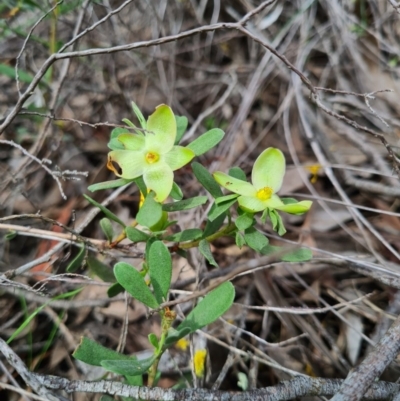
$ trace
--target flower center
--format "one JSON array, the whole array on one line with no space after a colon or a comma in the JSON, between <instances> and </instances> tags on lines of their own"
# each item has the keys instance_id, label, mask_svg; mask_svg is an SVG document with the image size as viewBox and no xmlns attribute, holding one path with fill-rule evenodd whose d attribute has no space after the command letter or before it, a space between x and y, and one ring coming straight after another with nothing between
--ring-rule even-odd
<instances>
[{"instance_id":1,"label":"flower center","mask_svg":"<svg viewBox=\"0 0 400 401\"><path fill-rule=\"evenodd\" d=\"M145 156L147 163L152 164L158 161L160 157L158 153L154 152L148 152Z\"/></svg>"},{"instance_id":2,"label":"flower center","mask_svg":"<svg viewBox=\"0 0 400 401\"><path fill-rule=\"evenodd\" d=\"M258 199L262 200L260 201L265 201L271 198L273 192L272 188L268 187L265 187L257 191L256 195Z\"/></svg>"}]
</instances>

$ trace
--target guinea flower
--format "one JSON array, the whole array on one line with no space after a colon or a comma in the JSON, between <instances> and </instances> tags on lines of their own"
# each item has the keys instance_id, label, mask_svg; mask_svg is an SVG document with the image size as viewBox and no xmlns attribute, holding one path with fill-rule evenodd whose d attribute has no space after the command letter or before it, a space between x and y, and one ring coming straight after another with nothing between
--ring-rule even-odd
<instances>
[{"instance_id":1,"label":"guinea flower","mask_svg":"<svg viewBox=\"0 0 400 401\"><path fill-rule=\"evenodd\" d=\"M125 179L134 179L142 176L148 190L155 191L155 201L162 202L167 198L171 191L173 184L173 172L187 164L194 158L195 154L191 149L181 146L174 145L176 139L177 129L175 116L169 106L162 104L157 107L154 113L149 116L144 130L144 134L138 131L135 133L123 133L118 135L117 139L122 145L124 149L115 149L108 154L108 160L107 167L111 170L118 176Z\"/></svg>"},{"instance_id":2,"label":"guinea flower","mask_svg":"<svg viewBox=\"0 0 400 401\"><path fill-rule=\"evenodd\" d=\"M279 149L270 147L263 151L256 160L253 167L251 177L251 183L232 177L222 172L215 172L213 175L216 181L223 187L234 193L239 194L238 203L241 209L247 212L254 213L263 211L267 209L273 209L282 211L292 214L302 214L306 212L310 209L312 202L307 200L299 202L292 199L282 200L277 194L281 187L285 173L286 165L285 158L283 154Z\"/></svg>"}]
</instances>

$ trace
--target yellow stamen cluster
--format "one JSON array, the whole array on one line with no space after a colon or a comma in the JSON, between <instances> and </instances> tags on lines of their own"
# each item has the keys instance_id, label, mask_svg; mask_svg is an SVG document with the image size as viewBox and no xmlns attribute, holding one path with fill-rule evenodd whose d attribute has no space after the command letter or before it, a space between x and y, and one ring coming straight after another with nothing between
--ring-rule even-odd
<instances>
[{"instance_id":1,"label":"yellow stamen cluster","mask_svg":"<svg viewBox=\"0 0 400 401\"><path fill-rule=\"evenodd\" d=\"M194 359L193 364L194 362L194 368L196 376L201 378L204 377L206 361L207 354L207 350L203 349L200 349L195 352Z\"/></svg>"},{"instance_id":2,"label":"yellow stamen cluster","mask_svg":"<svg viewBox=\"0 0 400 401\"><path fill-rule=\"evenodd\" d=\"M186 351L189 345L189 341L185 338L182 338L176 342L176 347L181 350L184 351Z\"/></svg>"},{"instance_id":3,"label":"yellow stamen cluster","mask_svg":"<svg viewBox=\"0 0 400 401\"><path fill-rule=\"evenodd\" d=\"M154 152L148 152L145 157L147 163L151 164L154 163L158 161L160 157L158 153Z\"/></svg>"},{"instance_id":4,"label":"yellow stamen cluster","mask_svg":"<svg viewBox=\"0 0 400 401\"><path fill-rule=\"evenodd\" d=\"M260 201L265 201L271 198L273 192L272 188L268 187L265 187L257 191L256 195L258 199L262 200Z\"/></svg>"},{"instance_id":5,"label":"yellow stamen cluster","mask_svg":"<svg viewBox=\"0 0 400 401\"><path fill-rule=\"evenodd\" d=\"M322 167L320 164L318 164L314 165L306 166L307 170L311 173L310 183L315 184L316 183L318 178L318 174Z\"/></svg>"}]
</instances>

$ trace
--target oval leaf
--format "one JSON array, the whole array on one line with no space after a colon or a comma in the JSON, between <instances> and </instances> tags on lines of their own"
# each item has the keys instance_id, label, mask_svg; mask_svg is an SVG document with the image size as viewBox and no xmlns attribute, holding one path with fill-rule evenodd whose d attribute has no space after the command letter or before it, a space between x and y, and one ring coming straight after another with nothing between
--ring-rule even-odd
<instances>
[{"instance_id":1,"label":"oval leaf","mask_svg":"<svg viewBox=\"0 0 400 401\"><path fill-rule=\"evenodd\" d=\"M150 192L146 197L143 204L138 213L136 217L137 222L141 225L147 227L151 227L156 225L163 217L162 212L162 208L161 204L155 201L154 198L155 195L154 192Z\"/></svg>"},{"instance_id":2,"label":"oval leaf","mask_svg":"<svg viewBox=\"0 0 400 401\"><path fill-rule=\"evenodd\" d=\"M128 356L117 352L105 347L98 343L86 337L82 337L81 342L73 354L74 358L91 365L96 366L101 366L101 362L104 360L129 360L133 358Z\"/></svg>"},{"instance_id":3,"label":"oval leaf","mask_svg":"<svg viewBox=\"0 0 400 401\"><path fill-rule=\"evenodd\" d=\"M161 208L165 211L170 212L178 211L191 209L196 207L202 205L207 202L208 199L207 196L199 196L195 197L171 203L163 204Z\"/></svg>"},{"instance_id":4,"label":"oval leaf","mask_svg":"<svg viewBox=\"0 0 400 401\"><path fill-rule=\"evenodd\" d=\"M257 252L261 252L264 247L268 245L269 242L267 238L261 233L253 227L251 227L247 229L246 228L244 237L246 242L249 247L257 251Z\"/></svg>"},{"instance_id":5,"label":"oval leaf","mask_svg":"<svg viewBox=\"0 0 400 401\"><path fill-rule=\"evenodd\" d=\"M191 165L193 170L193 172L196 178L209 193L215 198L223 196L222 190L219 185L205 167L200 164L194 161Z\"/></svg>"},{"instance_id":6,"label":"oval leaf","mask_svg":"<svg viewBox=\"0 0 400 401\"><path fill-rule=\"evenodd\" d=\"M172 262L170 253L167 247L160 241L156 241L151 245L148 258L149 270L149 274L154 291L155 296L158 302L161 303L167 300L172 274Z\"/></svg>"},{"instance_id":7,"label":"oval leaf","mask_svg":"<svg viewBox=\"0 0 400 401\"><path fill-rule=\"evenodd\" d=\"M194 229L189 229L176 233L176 234L165 237L166 240L174 242L179 242L192 241L202 237L203 233L202 230L196 228Z\"/></svg>"},{"instance_id":8,"label":"oval leaf","mask_svg":"<svg viewBox=\"0 0 400 401\"><path fill-rule=\"evenodd\" d=\"M114 236L114 232L110 219L106 218L104 218L100 220L100 226L108 241L108 242L112 242Z\"/></svg>"},{"instance_id":9,"label":"oval leaf","mask_svg":"<svg viewBox=\"0 0 400 401\"><path fill-rule=\"evenodd\" d=\"M143 242L147 241L150 237L145 233L144 232L133 227L126 227L125 230L126 235L129 240L136 243L137 242Z\"/></svg>"},{"instance_id":10,"label":"oval leaf","mask_svg":"<svg viewBox=\"0 0 400 401\"><path fill-rule=\"evenodd\" d=\"M130 265L124 262L118 262L114 267L114 274L119 284L133 297L149 307L154 309L158 307L159 305L154 296L149 289L140 273L136 269Z\"/></svg>"},{"instance_id":11,"label":"oval leaf","mask_svg":"<svg viewBox=\"0 0 400 401\"><path fill-rule=\"evenodd\" d=\"M232 305L235 295L235 290L233 285L229 282L225 282L205 296L189 314L183 322L178 326L177 331L181 331L185 328L189 328L191 333L215 321L227 311Z\"/></svg>"},{"instance_id":12,"label":"oval leaf","mask_svg":"<svg viewBox=\"0 0 400 401\"><path fill-rule=\"evenodd\" d=\"M70 273L74 272L80 268L85 258L86 254L86 248L85 244L82 244L78 253L76 256L70 263L67 267L66 270L69 274Z\"/></svg>"},{"instance_id":13,"label":"oval leaf","mask_svg":"<svg viewBox=\"0 0 400 401\"><path fill-rule=\"evenodd\" d=\"M130 180L121 178L120 179L112 180L94 184L89 186L88 189L89 191L94 192L100 190L115 188L123 186L132 182L134 180Z\"/></svg>"},{"instance_id":14,"label":"oval leaf","mask_svg":"<svg viewBox=\"0 0 400 401\"><path fill-rule=\"evenodd\" d=\"M199 250L200 252L206 259L210 264L218 268L219 267L214 258L212 254L209 242L205 239L204 239L200 241L199 246Z\"/></svg>"},{"instance_id":15,"label":"oval leaf","mask_svg":"<svg viewBox=\"0 0 400 401\"><path fill-rule=\"evenodd\" d=\"M221 129L217 128L213 128L200 136L188 145L187 148L191 149L197 156L201 155L205 153L217 145L223 138L225 134Z\"/></svg>"},{"instance_id":16,"label":"oval leaf","mask_svg":"<svg viewBox=\"0 0 400 401\"><path fill-rule=\"evenodd\" d=\"M151 357L146 359L140 360L102 360L101 364L104 368L111 372L126 376L135 376L142 375L147 372L149 368L150 368L157 357L154 355Z\"/></svg>"}]
</instances>

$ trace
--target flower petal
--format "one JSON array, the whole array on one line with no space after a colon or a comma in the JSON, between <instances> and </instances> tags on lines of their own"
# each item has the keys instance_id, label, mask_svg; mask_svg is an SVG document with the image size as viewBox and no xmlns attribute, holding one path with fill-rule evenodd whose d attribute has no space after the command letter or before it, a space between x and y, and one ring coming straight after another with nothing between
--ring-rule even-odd
<instances>
[{"instance_id":1,"label":"flower petal","mask_svg":"<svg viewBox=\"0 0 400 401\"><path fill-rule=\"evenodd\" d=\"M153 190L156 194L155 200L160 203L164 201L168 196L172 190L173 180L173 173L170 167L166 163L160 162L157 165L151 168L147 168L144 172L143 177L145 183L148 190Z\"/></svg>"},{"instance_id":2,"label":"flower petal","mask_svg":"<svg viewBox=\"0 0 400 401\"><path fill-rule=\"evenodd\" d=\"M304 213L308 211L312 205L312 201L309 201L305 200L307 201L302 201L297 203L283 204L277 207L275 207L275 209L283 211L287 213L299 215Z\"/></svg>"},{"instance_id":3,"label":"flower petal","mask_svg":"<svg viewBox=\"0 0 400 401\"><path fill-rule=\"evenodd\" d=\"M247 212L254 213L262 211L266 209L265 201L263 201L253 196L240 196L238 199L238 203L242 210L246 211Z\"/></svg>"},{"instance_id":4,"label":"flower petal","mask_svg":"<svg viewBox=\"0 0 400 401\"><path fill-rule=\"evenodd\" d=\"M278 192L282 185L283 178L285 173L285 158L283 154L279 149L270 147L265 150L259 155L254 164L252 172L252 183L257 190L267 187L271 188L274 193Z\"/></svg>"},{"instance_id":5,"label":"flower petal","mask_svg":"<svg viewBox=\"0 0 400 401\"><path fill-rule=\"evenodd\" d=\"M182 167L187 164L195 157L195 153L192 150L182 146L174 146L168 153L163 155L163 160L168 164L170 168L174 171Z\"/></svg>"},{"instance_id":6,"label":"flower petal","mask_svg":"<svg viewBox=\"0 0 400 401\"><path fill-rule=\"evenodd\" d=\"M224 173L218 171L213 174L214 179L223 187L231 191L240 195L247 196L256 196L256 190L253 185L248 182L240 180Z\"/></svg>"},{"instance_id":7,"label":"flower petal","mask_svg":"<svg viewBox=\"0 0 400 401\"><path fill-rule=\"evenodd\" d=\"M162 104L156 108L155 112L149 116L147 123L147 131L145 138L147 150L156 152L162 154L169 152L172 148L175 142L177 129L175 116L172 110L169 106Z\"/></svg>"},{"instance_id":8,"label":"flower petal","mask_svg":"<svg viewBox=\"0 0 400 401\"><path fill-rule=\"evenodd\" d=\"M118 176L127 179L133 179L138 177L142 175L145 166L145 162L144 157L142 152L138 152L125 150L117 150L108 153L108 160L107 167L111 170ZM116 168L119 167L119 170Z\"/></svg>"},{"instance_id":9,"label":"flower petal","mask_svg":"<svg viewBox=\"0 0 400 401\"><path fill-rule=\"evenodd\" d=\"M131 133L123 133L125 134L120 134L117 138L119 142L121 142L126 150L138 151L143 149L145 144L145 140L144 136L139 135Z\"/></svg>"}]
</instances>

